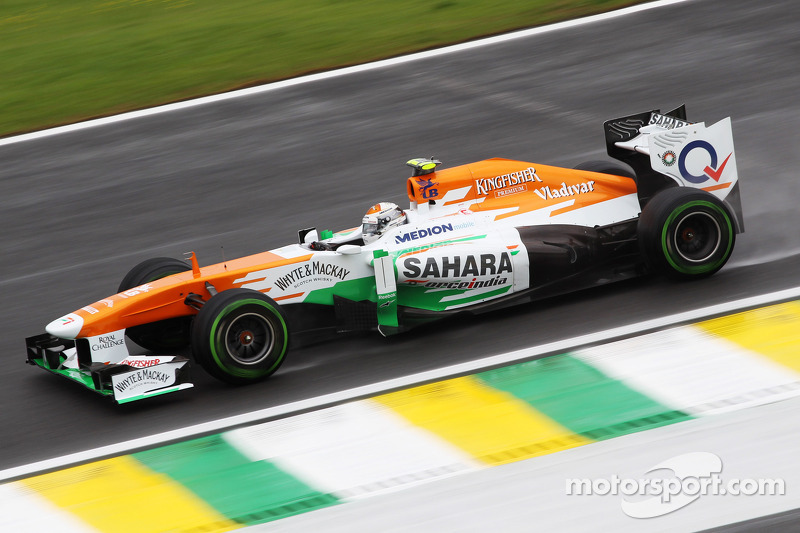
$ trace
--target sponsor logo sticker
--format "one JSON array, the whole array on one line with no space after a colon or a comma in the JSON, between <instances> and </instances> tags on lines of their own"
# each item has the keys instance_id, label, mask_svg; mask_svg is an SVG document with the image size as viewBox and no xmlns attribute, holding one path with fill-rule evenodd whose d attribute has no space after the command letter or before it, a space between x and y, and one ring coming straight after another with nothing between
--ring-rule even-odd
<instances>
[{"instance_id":1,"label":"sponsor logo sticker","mask_svg":"<svg viewBox=\"0 0 800 533\"><path fill-rule=\"evenodd\" d=\"M118 295L124 299L135 296L139 294L149 292L152 288L152 286L148 284L144 284L142 285L123 292Z\"/></svg>"},{"instance_id":2,"label":"sponsor logo sticker","mask_svg":"<svg viewBox=\"0 0 800 533\"><path fill-rule=\"evenodd\" d=\"M704 183L710 178L717 182L721 179L722 174L733 152L727 155L723 162L718 166L718 155L714 147L708 142L704 140L696 140L689 143L682 149L678 158L678 169L682 177L687 181L691 183L698 184ZM693 174L687 167L687 159L691 153L697 151L706 152L708 158L710 158L710 164L703 167L702 174Z\"/></svg>"},{"instance_id":3,"label":"sponsor logo sticker","mask_svg":"<svg viewBox=\"0 0 800 533\"><path fill-rule=\"evenodd\" d=\"M91 346L91 351L97 351L111 349L120 346L124 346L124 338L121 334L118 338L116 334L111 334L107 335L102 335L94 338L95 342Z\"/></svg>"},{"instance_id":4,"label":"sponsor logo sticker","mask_svg":"<svg viewBox=\"0 0 800 533\"><path fill-rule=\"evenodd\" d=\"M173 384L176 378L175 374L176 368L174 365L164 369L145 368L128 373L112 376L113 386L116 396L124 395L124 397L128 397L139 392L144 392Z\"/></svg>"},{"instance_id":5,"label":"sponsor logo sticker","mask_svg":"<svg viewBox=\"0 0 800 533\"><path fill-rule=\"evenodd\" d=\"M465 290L506 285L509 281L509 277L497 276L488 280L479 281L476 277L465 281L460 280L452 281L430 281L417 283L416 286L422 286L426 288L445 289L454 289Z\"/></svg>"},{"instance_id":6,"label":"sponsor logo sticker","mask_svg":"<svg viewBox=\"0 0 800 533\"><path fill-rule=\"evenodd\" d=\"M585 182L573 185L568 185L564 182L562 182L561 187L557 189L546 186L533 190L542 200L547 200L557 198L563 198L588 193L594 191L594 181Z\"/></svg>"},{"instance_id":7,"label":"sponsor logo sticker","mask_svg":"<svg viewBox=\"0 0 800 533\"><path fill-rule=\"evenodd\" d=\"M428 228L424 228L395 236L395 243L403 243L425 238L430 236L443 234L454 230L453 224L441 224Z\"/></svg>"},{"instance_id":8,"label":"sponsor logo sticker","mask_svg":"<svg viewBox=\"0 0 800 533\"><path fill-rule=\"evenodd\" d=\"M477 193L484 196L488 195L490 192L530 182L543 182L536 173L535 168L529 167L523 170L503 175L490 178L483 178L475 180Z\"/></svg>"},{"instance_id":9,"label":"sponsor logo sticker","mask_svg":"<svg viewBox=\"0 0 800 533\"><path fill-rule=\"evenodd\" d=\"M422 178L418 178L416 181L420 188L420 191L424 199L433 199L438 197L438 189L434 188L440 184L437 182L433 182L430 180L426 180Z\"/></svg>"},{"instance_id":10,"label":"sponsor logo sticker","mask_svg":"<svg viewBox=\"0 0 800 533\"><path fill-rule=\"evenodd\" d=\"M117 364L126 365L138 368L144 368L154 366L173 361L176 358L173 356L129 356Z\"/></svg>"},{"instance_id":11,"label":"sponsor logo sticker","mask_svg":"<svg viewBox=\"0 0 800 533\"><path fill-rule=\"evenodd\" d=\"M417 229L412 231L395 236L395 243L400 244L409 242L459 230L474 227L474 222L470 221L456 224L450 223L441 224L426 228Z\"/></svg>"},{"instance_id":12,"label":"sponsor logo sticker","mask_svg":"<svg viewBox=\"0 0 800 533\"><path fill-rule=\"evenodd\" d=\"M677 128L691 125L691 123L674 117L664 115L657 113L652 113L648 125L657 125L667 129L673 129Z\"/></svg>"},{"instance_id":13,"label":"sponsor logo sticker","mask_svg":"<svg viewBox=\"0 0 800 533\"><path fill-rule=\"evenodd\" d=\"M316 281L343 281L347 279L351 271L341 266L326 262L316 260L296 267L286 274L276 279L275 286L283 291L289 288L296 288L302 285Z\"/></svg>"},{"instance_id":14,"label":"sponsor logo sticker","mask_svg":"<svg viewBox=\"0 0 800 533\"><path fill-rule=\"evenodd\" d=\"M526 183L521 185L518 185L495 191L495 197L499 198L502 197L511 195L527 191L527 187Z\"/></svg>"},{"instance_id":15,"label":"sponsor logo sticker","mask_svg":"<svg viewBox=\"0 0 800 533\"><path fill-rule=\"evenodd\" d=\"M455 278L474 278L500 275L513 272L513 265L509 252L502 252L499 256L492 254L458 256L428 257L423 265L421 258L412 256L405 258L402 262L403 276L417 283L421 280Z\"/></svg>"}]
</instances>

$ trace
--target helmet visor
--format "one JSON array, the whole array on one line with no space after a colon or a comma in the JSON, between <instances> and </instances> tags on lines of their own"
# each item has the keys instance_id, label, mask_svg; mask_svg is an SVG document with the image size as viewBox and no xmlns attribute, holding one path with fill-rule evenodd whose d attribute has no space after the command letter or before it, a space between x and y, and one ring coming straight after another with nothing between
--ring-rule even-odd
<instances>
[{"instance_id":1,"label":"helmet visor","mask_svg":"<svg viewBox=\"0 0 800 533\"><path fill-rule=\"evenodd\" d=\"M374 235L378 233L380 224L376 223L364 223L362 226L362 234L367 235Z\"/></svg>"}]
</instances>

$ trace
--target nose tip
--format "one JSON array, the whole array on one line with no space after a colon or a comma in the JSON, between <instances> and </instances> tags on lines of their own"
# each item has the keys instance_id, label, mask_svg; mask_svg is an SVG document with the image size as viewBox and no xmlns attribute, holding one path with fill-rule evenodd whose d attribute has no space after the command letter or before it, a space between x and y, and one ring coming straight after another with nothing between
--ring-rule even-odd
<instances>
[{"instance_id":1,"label":"nose tip","mask_svg":"<svg viewBox=\"0 0 800 533\"><path fill-rule=\"evenodd\" d=\"M79 334L83 325L83 318L74 313L70 313L48 324L45 329L50 334L62 339L75 339Z\"/></svg>"}]
</instances>

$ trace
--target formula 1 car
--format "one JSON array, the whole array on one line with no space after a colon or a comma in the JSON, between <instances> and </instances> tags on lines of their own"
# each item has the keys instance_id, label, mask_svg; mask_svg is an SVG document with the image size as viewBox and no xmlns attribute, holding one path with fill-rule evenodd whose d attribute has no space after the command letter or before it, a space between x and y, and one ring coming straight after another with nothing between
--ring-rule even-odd
<instances>
[{"instance_id":1,"label":"formula 1 car","mask_svg":"<svg viewBox=\"0 0 800 533\"><path fill-rule=\"evenodd\" d=\"M117 293L51 322L44 333L27 339L27 362L75 381L121 404L190 387L189 358L175 354L190 346L192 358L215 378L237 385L262 380L277 370L286 356L291 336L325 329L340 332L375 330L388 336L432 320L462 312L479 313L654 272L682 279L704 278L720 270L732 253L736 235L744 229L730 118L711 125L687 122L684 106L663 114L656 110L607 121L604 126L608 154L628 166L610 162L588 162L569 169L497 158L440 170L436 159L418 158L408 162L413 174L406 182L410 208L378 204L363 218L363 226L336 233L309 228L299 231L299 243L247 257L202 267L193 252L188 262L169 258L151 258L135 266L123 279ZM131 354L129 340L151 353Z\"/></svg>"}]
</instances>

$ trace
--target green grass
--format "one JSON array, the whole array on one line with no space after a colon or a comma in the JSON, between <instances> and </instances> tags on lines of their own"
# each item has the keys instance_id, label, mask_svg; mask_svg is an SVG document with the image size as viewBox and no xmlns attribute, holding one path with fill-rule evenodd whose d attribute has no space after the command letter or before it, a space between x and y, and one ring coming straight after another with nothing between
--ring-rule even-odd
<instances>
[{"instance_id":1,"label":"green grass","mask_svg":"<svg viewBox=\"0 0 800 533\"><path fill-rule=\"evenodd\" d=\"M0 135L28 131L290 77L309 72L369 61L478 37L585 15L635 3L639 0L353 0L1 0L0 13Z\"/></svg>"}]
</instances>

